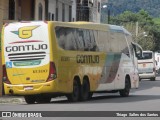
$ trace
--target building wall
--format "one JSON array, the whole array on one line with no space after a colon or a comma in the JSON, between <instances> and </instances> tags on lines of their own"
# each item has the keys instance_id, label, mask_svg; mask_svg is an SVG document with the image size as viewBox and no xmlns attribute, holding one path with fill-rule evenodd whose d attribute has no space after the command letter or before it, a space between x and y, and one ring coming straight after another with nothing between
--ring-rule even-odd
<instances>
[{"instance_id":1,"label":"building wall","mask_svg":"<svg viewBox=\"0 0 160 120\"><path fill-rule=\"evenodd\" d=\"M48 3L48 19L51 20L56 20L56 0L49 0Z\"/></svg>"},{"instance_id":2,"label":"building wall","mask_svg":"<svg viewBox=\"0 0 160 120\"><path fill-rule=\"evenodd\" d=\"M51 21L52 19L51 15L52 16L54 13L54 20L63 21L62 17L63 11L63 5L64 3L64 7L65 11L64 9L65 12L64 21L69 21L69 6L72 6L72 2L73 0L49 0L48 3L48 16L50 19ZM58 20L56 17L56 7L58 7ZM55 2L57 1L57 3ZM72 16L72 13L71 14Z\"/></svg>"},{"instance_id":3,"label":"building wall","mask_svg":"<svg viewBox=\"0 0 160 120\"><path fill-rule=\"evenodd\" d=\"M94 0L93 3L93 7L90 8L90 21L93 22L100 23L101 15L101 0Z\"/></svg>"},{"instance_id":4,"label":"building wall","mask_svg":"<svg viewBox=\"0 0 160 120\"><path fill-rule=\"evenodd\" d=\"M77 8L76 10L77 6L77 3L76 5L77 1L78 0L71 0L73 1L72 4L72 21L76 21L76 12Z\"/></svg>"},{"instance_id":5,"label":"building wall","mask_svg":"<svg viewBox=\"0 0 160 120\"><path fill-rule=\"evenodd\" d=\"M35 15L35 20L39 20L39 5L41 2L43 10L42 16L42 20L45 20L45 0L35 0L35 13L34 17Z\"/></svg>"},{"instance_id":6,"label":"building wall","mask_svg":"<svg viewBox=\"0 0 160 120\"><path fill-rule=\"evenodd\" d=\"M59 0L58 1L58 21L62 21L62 5L63 1Z\"/></svg>"},{"instance_id":7,"label":"building wall","mask_svg":"<svg viewBox=\"0 0 160 120\"><path fill-rule=\"evenodd\" d=\"M15 16L13 20L17 21L18 20L31 20L35 19L31 16L33 16L32 13L33 12L35 11L32 9L32 4L34 0L26 0L28 1L20 0L14 0L15 4L15 10L14 12ZM3 21L3 20L6 21L10 21L9 18L9 0L0 0L0 20ZM1 22L0 24L2 24Z\"/></svg>"},{"instance_id":8,"label":"building wall","mask_svg":"<svg viewBox=\"0 0 160 120\"><path fill-rule=\"evenodd\" d=\"M77 8L76 12L77 10L77 15L76 17L78 21L88 21L93 22L100 23L101 9L101 0L78 0L76 1L77 3Z\"/></svg>"},{"instance_id":9,"label":"building wall","mask_svg":"<svg viewBox=\"0 0 160 120\"><path fill-rule=\"evenodd\" d=\"M21 0L21 8L19 8L19 11L21 15L19 16L21 16L21 20L34 20L33 16L31 15L34 13L31 13L35 11L33 10L32 9L32 4L33 0L29 0L25 1L26 0Z\"/></svg>"},{"instance_id":10,"label":"building wall","mask_svg":"<svg viewBox=\"0 0 160 120\"><path fill-rule=\"evenodd\" d=\"M0 0L0 32L1 34L1 29L3 24L3 20L8 20L8 12L9 4L9 0Z\"/></svg>"},{"instance_id":11,"label":"building wall","mask_svg":"<svg viewBox=\"0 0 160 120\"><path fill-rule=\"evenodd\" d=\"M4 20L3 19L3 15L4 9L3 11L4 8L3 7L4 1L2 0L0 2L0 21ZM0 22L0 29L2 25L2 22ZM1 33L1 32L0 31L0 33Z\"/></svg>"}]
</instances>

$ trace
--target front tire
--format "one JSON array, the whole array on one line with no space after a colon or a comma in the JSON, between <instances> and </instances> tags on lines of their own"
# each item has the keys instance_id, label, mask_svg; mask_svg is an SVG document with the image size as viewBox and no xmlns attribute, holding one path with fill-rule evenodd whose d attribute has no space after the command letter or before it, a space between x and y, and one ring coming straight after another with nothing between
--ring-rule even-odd
<instances>
[{"instance_id":1,"label":"front tire","mask_svg":"<svg viewBox=\"0 0 160 120\"><path fill-rule=\"evenodd\" d=\"M36 100L36 97L32 95L26 95L28 96L24 96L24 98L27 104L34 104Z\"/></svg>"},{"instance_id":2,"label":"front tire","mask_svg":"<svg viewBox=\"0 0 160 120\"><path fill-rule=\"evenodd\" d=\"M155 77L153 77L149 80L151 81L155 81Z\"/></svg>"},{"instance_id":3,"label":"front tire","mask_svg":"<svg viewBox=\"0 0 160 120\"><path fill-rule=\"evenodd\" d=\"M119 91L120 95L120 96L124 97L128 97L129 95L130 90L131 86L130 81L128 77L126 77L125 82L125 88Z\"/></svg>"}]
</instances>

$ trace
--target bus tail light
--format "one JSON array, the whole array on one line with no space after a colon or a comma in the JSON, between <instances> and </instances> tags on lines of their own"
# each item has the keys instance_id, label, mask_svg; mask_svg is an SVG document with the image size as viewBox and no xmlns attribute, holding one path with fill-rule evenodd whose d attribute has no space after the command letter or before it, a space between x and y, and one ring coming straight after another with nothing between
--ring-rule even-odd
<instances>
[{"instance_id":1,"label":"bus tail light","mask_svg":"<svg viewBox=\"0 0 160 120\"><path fill-rule=\"evenodd\" d=\"M54 62L50 62L50 68L49 75L47 81L47 82L55 79L56 78L57 78L56 68Z\"/></svg>"},{"instance_id":2,"label":"bus tail light","mask_svg":"<svg viewBox=\"0 0 160 120\"><path fill-rule=\"evenodd\" d=\"M6 67L7 66L3 65L3 82L8 83L6 84L11 84L11 83L8 78L7 74Z\"/></svg>"}]
</instances>

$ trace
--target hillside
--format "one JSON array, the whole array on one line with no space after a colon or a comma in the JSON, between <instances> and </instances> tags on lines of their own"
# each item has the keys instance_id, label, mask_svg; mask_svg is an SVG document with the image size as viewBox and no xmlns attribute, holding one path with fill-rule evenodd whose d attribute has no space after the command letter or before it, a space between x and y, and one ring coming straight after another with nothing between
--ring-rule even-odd
<instances>
[{"instance_id":1,"label":"hillside","mask_svg":"<svg viewBox=\"0 0 160 120\"><path fill-rule=\"evenodd\" d=\"M112 17L114 15L116 15L122 13L127 10L128 11L137 12L142 9L143 9L149 13L152 17L160 17L160 0L108 0L109 2L109 8L111 12ZM107 13L107 9L103 9L102 12L102 14L106 14Z\"/></svg>"}]
</instances>

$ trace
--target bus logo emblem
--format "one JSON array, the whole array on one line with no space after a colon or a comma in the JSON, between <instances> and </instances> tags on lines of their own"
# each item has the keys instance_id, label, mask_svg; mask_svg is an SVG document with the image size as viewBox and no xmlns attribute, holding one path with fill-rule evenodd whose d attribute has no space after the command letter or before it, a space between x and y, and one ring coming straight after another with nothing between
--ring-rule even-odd
<instances>
[{"instance_id":1,"label":"bus logo emblem","mask_svg":"<svg viewBox=\"0 0 160 120\"><path fill-rule=\"evenodd\" d=\"M19 31L10 31L13 33L19 36L19 38L26 39L32 37L32 31L38 27L40 26L25 26L27 27L22 27L17 30Z\"/></svg>"}]
</instances>

